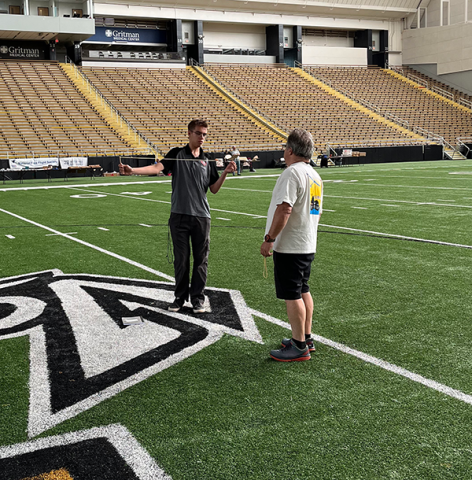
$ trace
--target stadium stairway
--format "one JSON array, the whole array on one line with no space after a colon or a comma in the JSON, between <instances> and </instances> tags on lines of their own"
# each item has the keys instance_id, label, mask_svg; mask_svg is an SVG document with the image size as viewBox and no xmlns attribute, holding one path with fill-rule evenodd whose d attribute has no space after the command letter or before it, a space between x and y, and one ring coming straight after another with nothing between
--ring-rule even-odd
<instances>
[{"instance_id":1,"label":"stadium stairway","mask_svg":"<svg viewBox=\"0 0 472 480\"><path fill-rule=\"evenodd\" d=\"M467 159L460 151L453 149L444 147L444 153L447 158L451 160L465 160Z\"/></svg>"},{"instance_id":2,"label":"stadium stairway","mask_svg":"<svg viewBox=\"0 0 472 480\"><path fill-rule=\"evenodd\" d=\"M288 137L288 133L279 128L229 92L200 67L189 67L187 69L212 89L217 95L236 108L245 116L254 123L261 129L270 134L275 135L282 141L286 141Z\"/></svg>"},{"instance_id":3,"label":"stadium stairway","mask_svg":"<svg viewBox=\"0 0 472 480\"><path fill-rule=\"evenodd\" d=\"M353 108L367 115L373 119L398 131L411 138L418 139L418 141L425 141L425 138L387 119L349 98L315 78L300 68L291 68L291 70L310 82L314 84L329 94L348 104Z\"/></svg>"},{"instance_id":4,"label":"stadium stairway","mask_svg":"<svg viewBox=\"0 0 472 480\"><path fill-rule=\"evenodd\" d=\"M72 64L60 64L61 67L80 92L90 103L97 112L118 135L126 142L139 154L152 154L161 157L158 149L135 129L131 127L124 117L115 109L110 108L107 103L103 101L103 98L87 78Z\"/></svg>"}]
</instances>

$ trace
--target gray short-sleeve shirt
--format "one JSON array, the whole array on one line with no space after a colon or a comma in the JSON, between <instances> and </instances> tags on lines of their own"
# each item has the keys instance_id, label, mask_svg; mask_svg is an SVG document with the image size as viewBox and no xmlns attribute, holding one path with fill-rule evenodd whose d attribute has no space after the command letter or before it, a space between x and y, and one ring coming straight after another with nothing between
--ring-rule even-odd
<instances>
[{"instance_id":1,"label":"gray short-sleeve shirt","mask_svg":"<svg viewBox=\"0 0 472 480\"><path fill-rule=\"evenodd\" d=\"M184 147L171 149L166 156L161 162L164 166L163 174L172 173L172 184L171 213L175 213L210 218L210 209L206 194L209 187L215 183L219 177L215 162L210 160L209 156L200 147L200 153L199 157L195 158L192 153L188 144ZM176 160L166 160L166 158L178 159Z\"/></svg>"}]
</instances>

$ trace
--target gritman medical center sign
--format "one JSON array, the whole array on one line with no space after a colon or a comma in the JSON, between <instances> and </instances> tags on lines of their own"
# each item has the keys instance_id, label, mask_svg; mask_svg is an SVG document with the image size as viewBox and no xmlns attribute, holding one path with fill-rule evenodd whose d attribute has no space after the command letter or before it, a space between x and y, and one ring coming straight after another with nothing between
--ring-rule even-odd
<instances>
[{"instance_id":1,"label":"gritman medical center sign","mask_svg":"<svg viewBox=\"0 0 472 480\"><path fill-rule=\"evenodd\" d=\"M13 44L0 41L0 58L5 59L41 59L41 60L45 58L45 53L44 48L38 46L38 44Z\"/></svg>"},{"instance_id":2,"label":"gritman medical center sign","mask_svg":"<svg viewBox=\"0 0 472 480\"><path fill-rule=\"evenodd\" d=\"M162 44L166 44L167 39L166 36L166 31L154 29L138 29L120 28L100 27L96 27L96 34L88 38L86 42L91 42L108 43L112 42L123 43L131 43Z\"/></svg>"}]
</instances>

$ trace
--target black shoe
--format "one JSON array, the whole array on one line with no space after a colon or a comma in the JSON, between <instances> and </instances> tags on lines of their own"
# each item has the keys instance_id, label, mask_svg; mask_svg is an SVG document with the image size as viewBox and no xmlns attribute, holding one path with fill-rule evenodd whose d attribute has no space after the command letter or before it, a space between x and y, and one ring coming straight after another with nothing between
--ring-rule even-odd
<instances>
[{"instance_id":1,"label":"black shoe","mask_svg":"<svg viewBox=\"0 0 472 480\"><path fill-rule=\"evenodd\" d=\"M173 302L173 303L168 306L168 311L174 312L178 312L182 307L184 302L177 298L175 298Z\"/></svg>"},{"instance_id":2,"label":"black shoe","mask_svg":"<svg viewBox=\"0 0 472 480\"><path fill-rule=\"evenodd\" d=\"M257 171L255 169L251 169L250 172L254 173Z\"/></svg>"},{"instance_id":3,"label":"black shoe","mask_svg":"<svg viewBox=\"0 0 472 480\"><path fill-rule=\"evenodd\" d=\"M309 352L315 352L316 350L314 343L312 338L310 338L306 340L306 344L308 348ZM287 338L284 338L281 343L282 347L286 347L287 345L291 343L291 339Z\"/></svg>"},{"instance_id":4,"label":"black shoe","mask_svg":"<svg viewBox=\"0 0 472 480\"><path fill-rule=\"evenodd\" d=\"M278 350L271 350L270 355L274 360L283 362L302 361L306 361L311 359L310 353L307 346L302 350L298 348L290 341L290 344Z\"/></svg>"},{"instance_id":5,"label":"black shoe","mask_svg":"<svg viewBox=\"0 0 472 480\"><path fill-rule=\"evenodd\" d=\"M203 301L197 301L193 306L193 313L197 314L202 313L206 313L206 311L207 311Z\"/></svg>"}]
</instances>

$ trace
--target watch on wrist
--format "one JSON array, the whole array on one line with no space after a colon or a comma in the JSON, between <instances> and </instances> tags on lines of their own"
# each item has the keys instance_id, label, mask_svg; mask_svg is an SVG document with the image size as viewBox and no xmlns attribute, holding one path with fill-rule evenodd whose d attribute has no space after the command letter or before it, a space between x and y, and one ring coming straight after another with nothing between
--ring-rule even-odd
<instances>
[{"instance_id":1,"label":"watch on wrist","mask_svg":"<svg viewBox=\"0 0 472 480\"><path fill-rule=\"evenodd\" d=\"M269 234L266 234L264 238L264 241L268 243L272 243L275 242L275 239L272 239Z\"/></svg>"}]
</instances>

